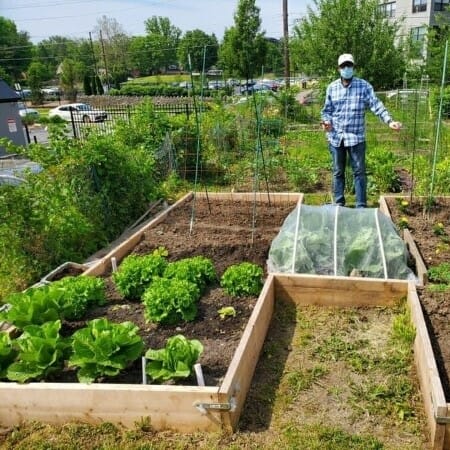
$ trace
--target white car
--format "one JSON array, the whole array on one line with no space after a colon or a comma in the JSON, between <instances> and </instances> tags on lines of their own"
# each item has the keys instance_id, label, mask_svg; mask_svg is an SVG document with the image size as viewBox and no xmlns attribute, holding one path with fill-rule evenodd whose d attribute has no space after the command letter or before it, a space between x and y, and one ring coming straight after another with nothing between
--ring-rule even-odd
<instances>
[{"instance_id":1,"label":"white car","mask_svg":"<svg viewBox=\"0 0 450 450\"><path fill-rule=\"evenodd\" d=\"M19 114L21 118L30 117L34 119L38 119L39 117L39 113L36 109L29 107L28 107L22 102L18 102Z\"/></svg>"},{"instance_id":2,"label":"white car","mask_svg":"<svg viewBox=\"0 0 450 450\"><path fill-rule=\"evenodd\" d=\"M57 106L59 107L54 108L49 111L49 117L55 117L57 116L67 121L83 122L87 123L92 122L104 122L107 118L107 113L101 110L93 108L91 105L83 103L74 103Z\"/></svg>"}]
</instances>

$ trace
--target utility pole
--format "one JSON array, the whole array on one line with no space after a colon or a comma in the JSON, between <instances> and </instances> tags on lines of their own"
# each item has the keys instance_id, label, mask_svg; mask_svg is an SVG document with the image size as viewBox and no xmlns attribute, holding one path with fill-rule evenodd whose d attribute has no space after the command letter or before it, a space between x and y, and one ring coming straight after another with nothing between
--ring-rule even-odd
<instances>
[{"instance_id":1,"label":"utility pole","mask_svg":"<svg viewBox=\"0 0 450 450\"><path fill-rule=\"evenodd\" d=\"M105 71L106 81L108 89L109 91L110 87L110 84L108 70L106 59L105 52L104 44L102 36L102 32L103 31L99 30L99 34L101 43L103 59L104 61Z\"/></svg>"},{"instance_id":2,"label":"utility pole","mask_svg":"<svg viewBox=\"0 0 450 450\"><path fill-rule=\"evenodd\" d=\"M94 69L94 76L92 80L92 93L97 95L98 91L97 80L98 74L97 63L93 45L92 36L91 32L89 32L89 37L91 50L93 59Z\"/></svg>"},{"instance_id":3,"label":"utility pole","mask_svg":"<svg viewBox=\"0 0 450 450\"><path fill-rule=\"evenodd\" d=\"M290 85L290 68L289 45L289 39L288 16L288 0L283 0L283 26L284 48L284 69L285 85L287 89Z\"/></svg>"}]
</instances>

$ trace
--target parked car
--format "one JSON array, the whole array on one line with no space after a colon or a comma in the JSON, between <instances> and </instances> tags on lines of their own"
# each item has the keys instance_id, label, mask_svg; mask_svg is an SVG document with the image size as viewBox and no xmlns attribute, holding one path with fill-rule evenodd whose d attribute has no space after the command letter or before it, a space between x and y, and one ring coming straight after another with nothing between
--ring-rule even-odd
<instances>
[{"instance_id":1,"label":"parked car","mask_svg":"<svg viewBox=\"0 0 450 450\"><path fill-rule=\"evenodd\" d=\"M226 86L224 81L222 80L212 80L208 82L208 88L212 90L218 90L223 88Z\"/></svg>"},{"instance_id":2,"label":"parked car","mask_svg":"<svg viewBox=\"0 0 450 450\"><path fill-rule=\"evenodd\" d=\"M87 123L92 122L104 122L107 118L107 112L94 108L90 105L85 103L73 103L71 104L61 105L49 111L49 118L57 116L67 121L72 121L72 117L75 122L83 122Z\"/></svg>"},{"instance_id":3,"label":"parked car","mask_svg":"<svg viewBox=\"0 0 450 450\"><path fill-rule=\"evenodd\" d=\"M251 94L255 92L266 92L271 91L271 88L265 84L260 83L256 83L247 87L241 88L241 93L244 94Z\"/></svg>"},{"instance_id":4,"label":"parked car","mask_svg":"<svg viewBox=\"0 0 450 450\"><path fill-rule=\"evenodd\" d=\"M41 89L41 91L45 98L50 99L60 98L61 93L58 87L52 86L48 87L46 87Z\"/></svg>"},{"instance_id":5,"label":"parked car","mask_svg":"<svg viewBox=\"0 0 450 450\"><path fill-rule=\"evenodd\" d=\"M39 113L36 109L29 107L27 107L25 103L21 102L18 102L19 114L22 118L29 117L35 120L39 119L40 114Z\"/></svg>"},{"instance_id":6,"label":"parked car","mask_svg":"<svg viewBox=\"0 0 450 450\"><path fill-rule=\"evenodd\" d=\"M23 99L27 98L31 98L31 90L29 89L24 89L20 90L16 90L15 92Z\"/></svg>"}]
</instances>

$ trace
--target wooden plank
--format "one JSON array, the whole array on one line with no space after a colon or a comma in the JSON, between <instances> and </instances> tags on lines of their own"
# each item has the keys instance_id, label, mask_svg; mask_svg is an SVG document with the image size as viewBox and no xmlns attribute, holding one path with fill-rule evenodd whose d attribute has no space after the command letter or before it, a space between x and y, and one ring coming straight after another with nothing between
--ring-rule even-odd
<instances>
[{"instance_id":1,"label":"wooden plank","mask_svg":"<svg viewBox=\"0 0 450 450\"><path fill-rule=\"evenodd\" d=\"M223 403L231 401L235 406L233 411L223 415L224 428L231 431L236 428L252 379L256 366L270 323L273 314L274 306L274 280L272 275L269 275L262 290L228 369L219 391L219 397Z\"/></svg>"},{"instance_id":2,"label":"wooden plank","mask_svg":"<svg viewBox=\"0 0 450 450\"><path fill-rule=\"evenodd\" d=\"M206 193L203 191L195 194L197 198L206 198L208 197L212 199L236 201L246 201L271 202L279 204L285 202L291 203L294 200L301 204L304 195L300 193L294 193L286 192L288 193L256 192L257 193L249 192L228 192Z\"/></svg>"},{"instance_id":3,"label":"wooden plank","mask_svg":"<svg viewBox=\"0 0 450 450\"><path fill-rule=\"evenodd\" d=\"M275 274L275 297L293 301L300 305L311 305L334 306L390 306L394 304L403 296L407 296L408 282L403 280L385 280L369 278L322 276L299 274L280 274Z\"/></svg>"},{"instance_id":4,"label":"wooden plank","mask_svg":"<svg viewBox=\"0 0 450 450\"><path fill-rule=\"evenodd\" d=\"M384 196L381 196L379 200L379 208L382 213L388 217L391 218L391 216L390 211L385 198Z\"/></svg>"},{"instance_id":5,"label":"wooden plank","mask_svg":"<svg viewBox=\"0 0 450 450\"><path fill-rule=\"evenodd\" d=\"M446 429L444 443L443 449L446 450L450 450L450 424L447 424ZM447 417L450 417L450 404L447 404Z\"/></svg>"},{"instance_id":6,"label":"wooden plank","mask_svg":"<svg viewBox=\"0 0 450 450\"><path fill-rule=\"evenodd\" d=\"M447 406L443 389L425 321L419 299L414 284L410 282L408 293L408 303L411 313L411 318L416 330L416 336L414 344L414 354L425 410L430 431L430 436L433 450L441 450L443 447L445 432L445 425L436 423L436 417L445 417L447 414Z\"/></svg>"},{"instance_id":7,"label":"wooden plank","mask_svg":"<svg viewBox=\"0 0 450 450\"><path fill-rule=\"evenodd\" d=\"M411 233L409 229L403 229L403 238L407 246L409 252L413 258L415 262L416 272L418 279L419 285L424 286L428 281L427 268L423 259L415 242Z\"/></svg>"},{"instance_id":8,"label":"wooden plank","mask_svg":"<svg viewBox=\"0 0 450 450\"><path fill-rule=\"evenodd\" d=\"M129 254L132 250L141 240L146 230L156 225L166 219L167 215L182 204L188 201L192 198L192 193L188 193L183 197L160 214L151 221L140 228L127 239L113 249L96 263L84 272L83 275L101 276L111 268L111 258L115 257L118 264L125 256Z\"/></svg>"},{"instance_id":9,"label":"wooden plank","mask_svg":"<svg viewBox=\"0 0 450 450\"><path fill-rule=\"evenodd\" d=\"M12 426L27 420L36 420L48 423L62 424L73 420L94 424L106 421L132 428L138 422L146 418L150 419L152 427L157 430L171 429L183 432L202 431L216 431L221 429L221 420L220 413L214 412L204 414L195 407L196 402L218 402L218 387L127 385L56 383L32 383L24 385L13 383L0 383L0 421L3 426Z\"/></svg>"}]
</instances>

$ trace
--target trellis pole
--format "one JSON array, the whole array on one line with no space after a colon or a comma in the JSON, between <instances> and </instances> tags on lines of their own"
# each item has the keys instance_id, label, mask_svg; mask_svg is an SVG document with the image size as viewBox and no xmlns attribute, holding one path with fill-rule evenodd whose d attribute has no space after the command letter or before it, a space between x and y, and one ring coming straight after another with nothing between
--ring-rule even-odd
<instances>
[{"instance_id":1,"label":"trellis pole","mask_svg":"<svg viewBox=\"0 0 450 450\"><path fill-rule=\"evenodd\" d=\"M448 40L446 40L444 56L440 94L439 108L437 120L437 124L435 142L433 154L433 158L431 178L429 194L428 199L428 205L432 199L433 194L434 190L434 186L436 166L438 147L440 138L441 122L443 104L444 90L445 83L448 49Z\"/></svg>"}]
</instances>

